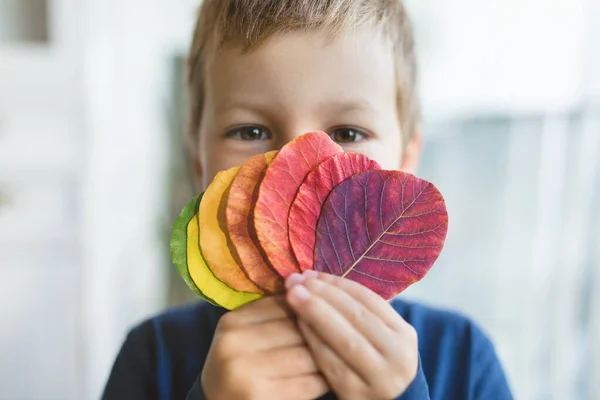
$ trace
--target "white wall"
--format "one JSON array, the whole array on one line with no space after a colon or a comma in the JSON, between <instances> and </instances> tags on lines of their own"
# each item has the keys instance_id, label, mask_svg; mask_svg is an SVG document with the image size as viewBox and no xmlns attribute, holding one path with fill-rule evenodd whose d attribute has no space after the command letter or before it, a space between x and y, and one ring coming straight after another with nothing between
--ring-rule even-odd
<instances>
[{"instance_id":1,"label":"white wall","mask_svg":"<svg viewBox=\"0 0 600 400\"><path fill-rule=\"evenodd\" d=\"M435 118L461 113L505 111L524 113L546 110L560 110L569 108L579 103L586 85L583 80L588 54L585 34L592 21L588 21L589 10L596 2L592 0L512 0L496 1L460 0L451 1L437 0L406 0L416 22L421 75L421 89L426 115Z\"/></svg>"},{"instance_id":2,"label":"white wall","mask_svg":"<svg viewBox=\"0 0 600 400\"><path fill-rule=\"evenodd\" d=\"M131 327L164 307L166 291L165 270L169 255L161 228L170 223L167 204L168 134L168 118L172 57L184 51L192 27L194 12L190 2L127 0L89 0L84 3L83 45L84 61L85 128L87 137L83 199L84 209L84 286L85 334L86 392L90 398L97 398L108 375L110 367L126 333Z\"/></svg>"}]
</instances>

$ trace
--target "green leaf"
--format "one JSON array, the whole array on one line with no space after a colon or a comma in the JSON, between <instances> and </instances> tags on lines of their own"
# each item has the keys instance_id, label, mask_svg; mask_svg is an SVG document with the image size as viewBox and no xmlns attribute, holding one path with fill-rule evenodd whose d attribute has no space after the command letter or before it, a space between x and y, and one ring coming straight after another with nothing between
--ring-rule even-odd
<instances>
[{"instance_id":1,"label":"green leaf","mask_svg":"<svg viewBox=\"0 0 600 400\"><path fill-rule=\"evenodd\" d=\"M170 246L172 258L173 262L177 268L180 275L192 291L205 300L218 307L218 304L207 296L196 286L189 273L187 259L187 229L188 225L198 211L203 192L195 197L184 207L174 224L171 235Z\"/></svg>"}]
</instances>

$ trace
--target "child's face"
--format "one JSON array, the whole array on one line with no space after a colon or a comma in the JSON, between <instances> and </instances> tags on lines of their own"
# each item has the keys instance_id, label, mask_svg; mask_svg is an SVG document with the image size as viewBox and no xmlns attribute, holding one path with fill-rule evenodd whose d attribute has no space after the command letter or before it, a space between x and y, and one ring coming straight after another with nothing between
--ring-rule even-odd
<instances>
[{"instance_id":1,"label":"child's face","mask_svg":"<svg viewBox=\"0 0 600 400\"><path fill-rule=\"evenodd\" d=\"M254 155L277 149L297 136L310 131L323 130L348 151L363 153L379 162L386 169L413 169L416 158L415 154L403 154L401 126L398 115L395 64L391 47L374 31L362 30L335 42L327 41L327 36L320 32L297 32L273 37L252 52L242 55L239 48L229 47L219 50L205 70L205 99L199 135L198 169L201 187L205 189L218 171L242 164ZM414 148L413 153L419 152L416 144Z\"/></svg>"}]
</instances>

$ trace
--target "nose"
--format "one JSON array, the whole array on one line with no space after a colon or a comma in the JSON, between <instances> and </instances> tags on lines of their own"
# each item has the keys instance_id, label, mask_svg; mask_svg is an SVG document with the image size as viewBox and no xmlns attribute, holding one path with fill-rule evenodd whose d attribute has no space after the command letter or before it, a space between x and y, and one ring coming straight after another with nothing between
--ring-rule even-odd
<instances>
[{"instance_id":1,"label":"nose","mask_svg":"<svg viewBox=\"0 0 600 400\"><path fill-rule=\"evenodd\" d=\"M322 128L313 126L312 127L308 126L303 126L299 128L287 129L283 131L278 135L276 137L275 143L276 149L280 149L286 144L298 137L304 134L317 131L323 131Z\"/></svg>"}]
</instances>

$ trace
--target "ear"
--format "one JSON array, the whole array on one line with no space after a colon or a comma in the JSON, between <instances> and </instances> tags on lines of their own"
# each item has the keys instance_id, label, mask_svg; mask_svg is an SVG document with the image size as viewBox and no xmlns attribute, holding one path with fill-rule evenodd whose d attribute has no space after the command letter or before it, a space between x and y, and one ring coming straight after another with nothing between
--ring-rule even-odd
<instances>
[{"instance_id":1,"label":"ear","mask_svg":"<svg viewBox=\"0 0 600 400\"><path fill-rule=\"evenodd\" d=\"M411 137L404 148L401 166L401 170L414 174L418 166L422 149L422 138L421 131L417 130Z\"/></svg>"}]
</instances>

